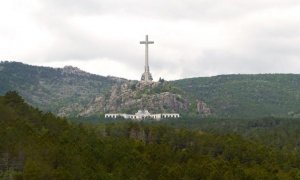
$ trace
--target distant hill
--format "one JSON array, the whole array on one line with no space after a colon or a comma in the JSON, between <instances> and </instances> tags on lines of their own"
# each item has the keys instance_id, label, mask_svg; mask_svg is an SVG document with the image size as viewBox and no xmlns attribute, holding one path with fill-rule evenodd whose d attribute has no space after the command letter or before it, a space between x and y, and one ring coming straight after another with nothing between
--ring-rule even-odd
<instances>
[{"instance_id":1,"label":"distant hill","mask_svg":"<svg viewBox=\"0 0 300 180\"><path fill-rule=\"evenodd\" d=\"M60 115L76 115L78 111L91 101L97 96L105 94L110 89L113 84L120 83L127 80L121 78L105 77L84 72L75 67L67 66L63 68L37 67L16 62L0 62L0 94L4 95L7 91L12 90L18 91L28 103L45 111L50 111Z\"/></svg>"},{"instance_id":2,"label":"distant hill","mask_svg":"<svg viewBox=\"0 0 300 180\"><path fill-rule=\"evenodd\" d=\"M63 68L56 68L32 66L16 62L0 62L0 96L11 90L15 90L19 92L29 104L39 108L44 111L50 111L58 115L71 117L82 116L88 117L93 116L99 117L100 113L109 112L128 112L133 113L140 108L145 108L150 110L150 112L179 112L185 115L195 115L219 117L242 118L247 118L271 116L288 117L300 117L300 75L290 74L272 74L250 75L224 75L212 77L205 77L186 79L161 83L154 83L149 86L144 86L136 81L132 81L120 78L112 77L105 77L88 73L81 70L75 67L67 66Z\"/></svg>"},{"instance_id":3,"label":"distant hill","mask_svg":"<svg viewBox=\"0 0 300 180\"><path fill-rule=\"evenodd\" d=\"M233 117L238 118L243 117L247 118L267 116L284 116L295 117L300 115L300 75L296 74L260 74L258 75L220 75L222 76L185 79L172 82L174 86L180 88L188 95L190 99L198 99L206 102L211 109L213 114L214 114L218 117Z\"/></svg>"}]
</instances>

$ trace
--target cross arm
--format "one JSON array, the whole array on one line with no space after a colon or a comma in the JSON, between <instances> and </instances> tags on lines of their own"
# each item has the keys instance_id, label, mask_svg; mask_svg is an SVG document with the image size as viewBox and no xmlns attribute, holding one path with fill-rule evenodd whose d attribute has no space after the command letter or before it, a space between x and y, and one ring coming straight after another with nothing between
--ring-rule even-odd
<instances>
[{"instance_id":1,"label":"cross arm","mask_svg":"<svg viewBox=\"0 0 300 180\"><path fill-rule=\"evenodd\" d=\"M154 41L146 41L148 42L144 41L140 41L140 44L154 44Z\"/></svg>"}]
</instances>

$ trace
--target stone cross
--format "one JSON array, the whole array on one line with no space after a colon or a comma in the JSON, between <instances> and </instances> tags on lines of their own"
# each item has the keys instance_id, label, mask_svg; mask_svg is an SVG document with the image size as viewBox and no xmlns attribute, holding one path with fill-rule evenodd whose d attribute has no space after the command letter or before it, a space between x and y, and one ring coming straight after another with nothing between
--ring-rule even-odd
<instances>
[{"instance_id":1,"label":"stone cross","mask_svg":"<svg viewBox=\"0 0 300 180\"><path fill-rule=\"evenodd\" d=\"M154 42L153 41L149 41L148 39L148 35L146 35L146 37L145 41L141 41L140 44L145 44L145 71L142 76L141 80L144 81L148 82L153 80L152 76L149 69L150 69L149 66L149 61L148 48L148 44L154 44Z\"/></svg>"}]
</instances>

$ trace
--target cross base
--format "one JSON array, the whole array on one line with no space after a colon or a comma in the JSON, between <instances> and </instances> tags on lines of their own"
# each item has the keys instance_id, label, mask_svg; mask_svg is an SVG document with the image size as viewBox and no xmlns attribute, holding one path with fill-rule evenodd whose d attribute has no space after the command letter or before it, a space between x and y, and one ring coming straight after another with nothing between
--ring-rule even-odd
<instances>
[{"instance_id":1,"label":"cross base","mask_svg":"<svg viewBox=\"0 0 300 180\"><path fill-rule=\"evenodd\" d=\"M153 79L151 73L149 72L145 72L142 74L141 81L149 82L152 82Z\"/></svg>"}]
</instances>

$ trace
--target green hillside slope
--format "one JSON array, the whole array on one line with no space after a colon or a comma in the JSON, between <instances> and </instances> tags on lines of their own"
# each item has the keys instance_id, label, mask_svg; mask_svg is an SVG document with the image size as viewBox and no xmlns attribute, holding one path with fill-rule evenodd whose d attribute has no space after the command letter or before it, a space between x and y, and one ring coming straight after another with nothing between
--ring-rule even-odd
<instances>
[{"instance_id":1,"label":"green hillside slope","mask_svg":"<svg viewBox=\"0 0 300 180\"><path fill-rule=\"evenodd\" d=\"M211 77L195 78L179 80L173 82L174 85L182 89L192 99L197 99L205 101L217 117L242 117L247 118L251 117L272 116L299 116L300 112L300 75L290 74L264 74L260 75L226 75Z\"/></svg>"},{"instance_id":2,"label":"green hillside slope","mask_svg":"<svg viewBox=\"0 0 300 180\"><path fill-rule=\"evenodd\" d=\"M0 96L11 90L18 91L25 99L29 103L34 106L46 111L50 111L56 114L65 115L76 115L79 111L96 97L105 94L113 85L123 80L121 79L106 77L90 74L73 67L55 68L32 66L15 62L0 62Z\"/></svg>"}]
</instances>

